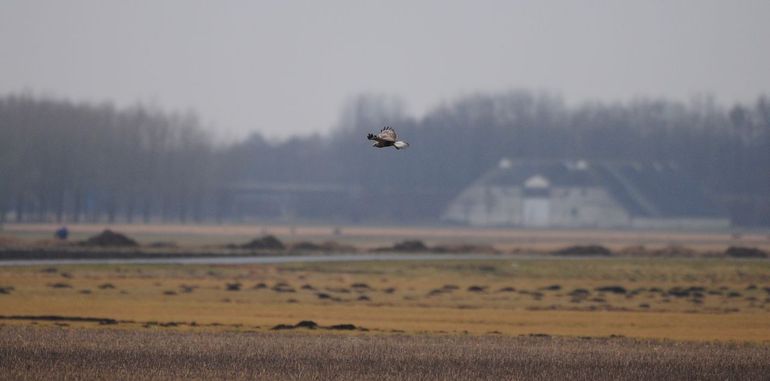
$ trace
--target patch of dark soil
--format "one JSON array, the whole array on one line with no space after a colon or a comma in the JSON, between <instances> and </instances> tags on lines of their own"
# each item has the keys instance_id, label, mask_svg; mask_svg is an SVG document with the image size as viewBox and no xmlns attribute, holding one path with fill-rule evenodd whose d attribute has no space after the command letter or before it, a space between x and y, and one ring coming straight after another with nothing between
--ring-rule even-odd
<instances>
[{"instance_id":1,"label":"patch of dark soil","mask_svg":"<svg viewBox=\"0 0 770 381\"><path fill-rule=\"evenodd\" d=\"M358 328L355 325L351 324L336 324L338 325L333 325L328 327L328 329L335 330L354 330Z\"/></svg>"},{"instance_id":2,"label":"patch of dark soil","mask_svg":"<svg viewBox=\"0 0 770 381\"><path fill-rule=\"evenodd\" d=\"M554 252L551 254L562 256L609 256L613 255L612 251L607 248L603 246L597 245L587 245L583 246L572 246L561 249Z\"/></svg>"},{"instance_id":3,"label":"patch of dark soil","mask_svg":"<svg viewBox=\"0 0 770 381\"><path fill-rule=\"evenodd\" d=\"M428 251L429 249L422 241L418 240L407 240L402 242L394 244L393 249L394 251L405 252L419 252Z\"/></svg>"},{"instance_id":4,"label":"patch of dark soil","mask_svg":"<svg viewBox=\"0 0 770 381\"><path fill-rule=\"evenodd\" d=\"M114 232L108 229L95 236L91 237L85 241L81 242L81 245L85 246L100 247L139 247L138 243L134 240L120 233Z\"/></svg>"},{"instance_id":5,"label":"patch of dark soil","mask_svg":"<svg viewBox=\"0 0 770 381\"><path fill-rule=\"evenodd\" d=\"M291 245L290 249L297 251L312 251L335 252L337 253L342 252L357 252L358 250L355 246L342 244L334 241L326 241L321 243L317 243L304 241Z\"/></svg>"},{"instance_id":6,"label":"patch of dark soil","mask_svg":"<svg viewBox=\"0 0 770 381\"><path fill-rule=\"evenodd\" d=\"M366 328L358 327L353 324L339 324L328 326L319 326L316 322L308 320L303 320L294 325L284 324L279 324L270 329L275 330L283 330L304 328L313 330L317 329L334 330L359 330L366 331Z\"/></svg>"},{"instance_id":7,"label":"patch of dark soil","mask_svg":"<svg viewBox=\"0 0 770 381\"><path fill-rule=\"evenodd\" d=\"M354 283L350 285L353 289L362 290L370 290L372 289L368 284L364 283Z\"/></svg>"},{"instance_id":8,"label":"patch of dark soil","mask_svg":"<svg viewBox=\"0 0 770 381\"><path fill-rule=\"evenodd\" d=\"M9 320L18 320L41 321L58 321L81 322L95 322L103 325L118 324L117 320L109 318L86 317L72 316L48 315L12 315L8 316L0 315L0 319Z\"/></svg>"},{"instance_id":9,"label":"patch of dark soil","mask_svg":"<svg viewBox=\"0 0 770 381\"><path fill-rule=\"evenodd\" d=\"M603 292L608 292L618 294L625 294L627 291L624 287L620 286L601 286L603 287L599 287L595 288L596 291Z\"/></svg>"},{"instance_id":10,"label":"patch of dark soil","mask_svg":"<svg viewBox=\"0 0 770 381\"><path fill-rule=\"evenodd\" d=\"M590 291L586 289L582 288L576 288L571 291L568 295L574 297L587 297L590 293Z\"/></svg>"},{"instance_id":11,"label":"patch of dark soil","mask_svg":"<svg viewBox=\"0 0 770 381\"><path fill-rule=\"evenodd\" d=\"M377 252L427 252L430 250L422 241L418 240L407 240L402 242L397 243L390 247L382 247L373 249L370 251Z\"/></svg>"},{"instance_id":12,"label":"patch of dark soil","mask_svg":"<svg viewBox=\"0 0 770 381\"><path fill-rule=\"evenodd\" d=\"M314 329L318 328L318 324L312 321L307 320L303 320L298 323L293 327L298 328L303 328Z\"/></svg>"},{"instance_id":13,"label":"patch of dark soil","mask_svg":"<svg viewBox=\"0 0 770 381\"><path fill-rule=\"evenodd\" d=\"M284 244L279 239L272 235L266 235L262 237L254 239L247 243L236 247L238 248L256 250L283 250L286 248Z\"/></svg>"},{"instance_id":14,"label":"patch of dark soil","mask_svg":"<svg viewBox=\"0 0 770 381\"><path fill-rule=\"evenodd\" d=\"M499 253L497 249L490 245L459 244L455 245L442 245L436 246L430 249L432 252L439 253L469 253L490 254L494 254Z\"/></svg>"},{"instance_id":15,"label":"patch of dark soil","mask_svg":"<svg viewBox=\"0 0 770 381\"><path fill-rule=\"evenodd\" d=\"M292 293L296 292L296 290L288 284L284 283L278 283L272 287L272 290L276 292L285 292Z\"/></svg>"},{"instance_id":16,"label":"patch of dark soil","mask_svg":"<svg viewBox=\"0 0 770 381\"><path fill-rule=\"evenodd\" d=\"M744 247L739 247L731 246L725 251L725 255L730 257L743 258L767 258L768 254L764 251L760 249L756 248Z\"/></svg>"},{"instance_id":17,"label":"patch of dark soil","mask_svg":"<svg viewBox=\"0 0 770 381\"><path fill-rule=\"evenodd\" d=\"M270 329L273 330L285 330L302 328L309 329L315 329L338 330L366 330L351 324L340 324L328 326L327 327L321 326L312 321L306 320L298 323L294 325L284 324L279 324Z\"/></svg>"},{"instance_id":18,"label":"patch of dark soil","mask_svg":"<svg viewBox=\"0 0 770 381\"><path fill-rule=\"evenodd\" d=\"M338 293L343 293L347 294L351 292L349 289L345 288L336 288L330 287L325 289L328 291Z\"/></svg>"},{"instance_id":19,"label":"patch of dark soil","mask_svg":"<svg viewBox=\"0 0 770 381\"><path fill-rule=\"evenodd\" d=\"M705 287L696 286L686 287L674 287L668 290L666 294L676 297L689 297L691 296L699 298L704 296L705 291Z\"/></svg>"}]
</instances>

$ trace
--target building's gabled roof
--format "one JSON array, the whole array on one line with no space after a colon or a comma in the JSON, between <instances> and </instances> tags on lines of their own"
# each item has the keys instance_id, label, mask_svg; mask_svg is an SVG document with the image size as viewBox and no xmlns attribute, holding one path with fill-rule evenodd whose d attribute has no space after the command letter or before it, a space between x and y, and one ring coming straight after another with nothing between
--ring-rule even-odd
<instances>
[{"instance_id":1,"label":"building's gabled roof","mask_svg":"<svg viewBox=\"0 0 770 381\"><path fill-rule=\"evenodd\" d=\"M512 161L504 159L499 166L484 174L475 184L484 186L523 186L526 181L534 176L543 176L552 187L602 187L633 217L725 217L725 213L706 197L702 187L677 166L672 164L648 163L593 162L579 161L572 162L556 161Z\"/></svg>"}]
</instances>

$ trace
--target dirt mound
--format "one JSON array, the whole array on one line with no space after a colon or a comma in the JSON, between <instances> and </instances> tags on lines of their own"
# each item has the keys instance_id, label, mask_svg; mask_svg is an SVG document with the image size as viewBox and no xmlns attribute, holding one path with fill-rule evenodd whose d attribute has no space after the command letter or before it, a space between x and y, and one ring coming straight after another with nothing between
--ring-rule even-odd
<instances>
[{"instance_id":1,"label":"dirt mound","mask_svg":"<svg viewBox=\"0 0 770 381\"><path fill-rule=\"evenodd\" d=\"M595 290L601 292L608 292L618 294L625 294L627 291L624 287L620 286L603 286L599 287L596 287Z\"/></svg>"},{"instance_id":2,"label":"dirt mound","mask_svg":"<svg viewBox=\"0 0 770 381\"><path fill-rule=\"evenodd\" d=\"M607 248L603 246L597 245L587 245L583 246L572 246L561 249L553 252L554 255L569 256L609 256L613 255L612 251Z\"/></svg>"},{"instance_id":3,"label":"dirt mound","mask_svg":"<svg viewBox=\"0 0 770 381\"><path fill-rule=\"evenodd\" d=\"M394 251L411 252L417 252L428 251L429 249L422 241L418 240L407 240L402 242L394 244L393 249Z\"/></svg>"},{"instance_id":4,"label":"dirt mound","mask_svg":"<svg viewBox=\"0 0 770 381\"><path fill-rule=\"evenodd\" d=\"M390 247L386 247L376 248L371 251L378 252L427 252L431 249L420 240L406 240L401 242L397 243Z\"/></svg>"},{"instance_id":5,"label":"dirt mound","mask_svg":"<svg viewBox=\"0 0 770 381\"><path fill-rule=\"evenodd\" d=\"M453 245L442 245L436 246L431 249L432 252L441 253L468 253L491 254L495 254L499 252L492 246L490 245L459 244Z\"/></svg>"},{"instance_id":6,"label":"dirt mound","mask_svg":"<svg viewBox=\"0 0 770 381\"><path fill-rule=\"evenodd\" d=\"M257 238L245 244L239 246L237 247L245 249L262 250L283 250L286 248L284 244L279 239L272 235L266 235L260 238Z\"/></svg>"},{"instance_id":7,"label":"dirt mound","mask_svg":"<svg viewBox=\"0 0 770 381\"><path fill-rule=\"evenodd\" d=\"M297 328L302 328L315 329L319 327L318 324L313 321L308 320L305 320L301 321L294 326Z\"/></svg>"},{"instance_id":8,"label":"dirt mound","mask_svg":"<svg viewBox=\"0 0 770 381\"><path fill-rule=\"evenodd\" d=\"M326 241L321 243L317 243L305 241L301 241L290 246L291 250L300 251L312 251L335 252L356 252L357 250L354 246L341 244L337 242L333 241Z\"/></svg>"},{"instance_id":9,"label":"dirt mound","mask_svg":"<svg viewBox=\"0 0 770 381\"><path fill-rule=\"evenodd\" d=\"M279 324L271 328L271 330L288 330L302 328L314 330L316 329L335 330L359 330L366 331L365 328L358 327L352 324L339 324L328 326L321 326L315 322L310 320L303 320L294 325L288 324Z\"/></svg>"},{"instance_id":10,"label":"dirt mound","mask_svg":"<svg viewBox=\"0 0 770 381\"><path fill-rule=\"evenodd\" d=\"M333 325L328 327L328 329L335 330L354 330L358 328L355 325L351 324L336 324L338 325Z\"/></svg>"},{"instance_id":11,"label":"dirt mound","mask_svg":"<svg viewBox=\"0 0 770 381\"><path fill-rule=\"evenodd\" d=\"M319 325L313 321L308 320L304 320L294 325L286 324L279 324L270 329L273 330L284 330L300 328L314 329L319 328Z\"/></svg>"},{"instance_id":12,"label":"dirt mound","mask_svg":"<svg viewBox=\"0 0 770 381\"><path fill-rule=\"evenodd\" d=\"M764 251L758 248L740 247L731 246L725 251L725 255L730 257L745 258L767 258L768 254Z\"/></svg>"},{"instance_id":13,"label":"dirt mound","mask_svg":"<svg viewBox=\"0 0 770 381\"><path fill-rule=\"evenodd\" d=\"M81 244L84 246L109 247L136 247L140 245L134 240L122 234L114 232L108 229L101 233L88 239Z\"/></svg>"}]
</instances>

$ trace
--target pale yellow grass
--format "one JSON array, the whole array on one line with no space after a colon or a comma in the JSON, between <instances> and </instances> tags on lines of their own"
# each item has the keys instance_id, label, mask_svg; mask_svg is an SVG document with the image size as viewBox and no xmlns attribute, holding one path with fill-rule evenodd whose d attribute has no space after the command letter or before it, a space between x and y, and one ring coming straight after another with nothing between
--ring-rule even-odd
<instances>
[{"instance_id":1,"label":"pale yellow grass","mask_svg":"<svg viewBox=\"0 0 770 381\"><path fill-rule=\"evenodd\" d=\"M578 336L622 336L683 340L725 340L770 342L770 284L770 264L766 261L695 260L546 260L525 261L503 260L428 263L340 263L258 266L61 266L54 271L37 268L0 268L0 287L13 286L11 293L0 295L0 315L51 315L97 317L129 321L116 325L120 328L140 329L149 322L195 322L197 326L181 325L175 329L267 330L278 324L291 324L308 319L323 325L351 323L375 333L476 334L498 333L505 335L540 334ZM645 291L632 295L630 291L696 286L705 288L701 301ZM596 292L595 287L615 285L624 287L630 292L623 294ZM578 301L572 301L571 292L579 287L590 291L591 297ZM282 282L295 292L278 292L270 289ZM447 285L457 286L456 291L431 293ZM226 291L226 284L241 283L240 291ZM28 320L3 320L0 324L29 324ZM468 291L471 286L485 287L483 292ZM503 287L514 287L516 292L499 292ZM354 289L354 283L365 283L368 288ZM333 299L319 299L318 293L326 293ZM71 288L52 288L57 283L67 284ZM542 289L557 284L560 290ZM109 282L114 288L99 288ZM262 282L267 288L253 289ZM185 286L192 287L192 292L183 292ZM364 295L370 300L357 300Z\"/></svg>"}]
</instances>

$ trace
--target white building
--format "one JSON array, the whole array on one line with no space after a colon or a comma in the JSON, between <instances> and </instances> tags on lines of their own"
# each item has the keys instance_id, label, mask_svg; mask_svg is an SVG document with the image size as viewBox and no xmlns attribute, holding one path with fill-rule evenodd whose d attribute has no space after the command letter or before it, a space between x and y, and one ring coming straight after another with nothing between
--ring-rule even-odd
<instances>
[{"instance_id":1,"label":"white building","mask_svg":"<svg viewBox=\"0 0 770 381\"><path fill-rule=\"evenodd\" d=\"M729 220L722 211L707 199L700 188L673 165L626 163L590 163L582 160L573 162L541 161L535 162L513 162L504 158L497 167L489 171L463 191L449 204L442 216L443 221L477 226L568 227L619 227L709 229L729 227Z\"/></svg>"}]
</instances>

